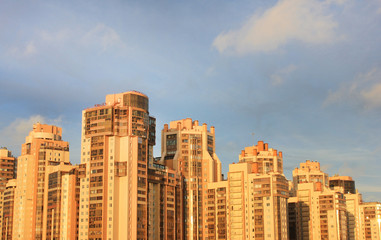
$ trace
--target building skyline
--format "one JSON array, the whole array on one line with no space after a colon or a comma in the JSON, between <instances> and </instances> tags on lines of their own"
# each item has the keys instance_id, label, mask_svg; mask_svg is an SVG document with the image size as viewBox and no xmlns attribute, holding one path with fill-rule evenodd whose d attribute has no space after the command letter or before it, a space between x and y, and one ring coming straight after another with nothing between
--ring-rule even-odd
<instances>
[{"instance_id":1,"label":"building skyline","mask_svg":"<svg viewBox=\"0 0 381 240\"><path fill-rule=\"evenodd\" d=\"M62 140L62 128L56 126L36 123L22 145L22 155L16 160L6 148L1 152L6 176L18 177L6 183L1 196L1 236L6 238L10 236L14 239L49 239L53 238L90 240L131 238L140 240L156 238L196 240L225 239L248 239L259 240L276 239L285 240L292 236L296 239L375 239L380 236L381 206L379 202L363 202L361 196L356 190L354 180L349 176L330 176L321 170L319 162L307 160L294 169L292 182L288 180L284 174L283 152L271 147L263 141L258 141L256 145L245 147L238 156L238 161L230 164L226 180L221 173L221 163L216 153L215 128L190 118L172 121L164 125L161 136L162 154L161 158L154 158L153 150L156 140L156 119L148 114L149 98L136 90L122 93L106 95L106 103L82 110L82 148L81 164L74 166L70 164L69 143ZM17 175L14 169L17 161Z\"/></svg>"}]
</instances>

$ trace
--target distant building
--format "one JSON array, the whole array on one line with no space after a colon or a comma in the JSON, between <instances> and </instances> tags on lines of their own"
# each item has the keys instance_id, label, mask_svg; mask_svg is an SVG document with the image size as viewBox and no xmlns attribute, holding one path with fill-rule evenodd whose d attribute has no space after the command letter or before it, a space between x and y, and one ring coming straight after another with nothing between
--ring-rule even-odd
<instances>
[{"instance_id":1,"label":"distant building","mask_svg":"<svg viewBox=\"0 0 381 240\"><path fill-rule=\"evenodd\" d=\"M361 230L362 230L361 239L368 240L377 240L381 239L380 224L381 226L381 203L379 202L368 202L360 205L360 212L361 220L360 220L363 224Z\"/></svg>"},{"instance_id":2,"label":"distant building","mask_svg":"<svg viewBox=\"0 0 381 240\"><path fill-rule=\"evenodd\" d=\"M17 171L17 160L8 149L3 147L4 148L0 148L0 192L2 192L5 188L5 186L8 180L17 178L16 177Z\"/></svg>"},{"instance_id":3,"label":"distant building","mask_svg":"<svg viewBox=\"0 0 381 240\"><path fill-rule=\"evenodd\" d=\"M163 165L153 163L148 170L148 200L149 210L148 208L149 218L148 239L163 239L172 240L183 239L184 235L184 218L183 214L184 208L183 178L178 172Z\"/></svg>"},{"instance_id":4,"label":"distant building","mask_svg":"<svg viewBox=\"0 0 381 240\"><path fill-rule=\"evenodd\" d=\"M17 160L7 148L3 147L0 150L0 226L5 224L7 226L9 225L5 222L2 222L4 218L2 216L6 215L6 221L11 221L9 213L13 213L13 208L11 212L7 212L7 210L4 210L8 213L3 213L4 208L3 210L2 204L5 197L10 198L8 197L3 195L4 191L6 190L7 182L12 179L16 179L17 169ZM6 200L6 205L10 203ZM2 230L3 229L0 229L0 234ZM11 230L7 232L9 233L10 232L11 234ZM9 227L6 228L9 230Z\"/></svg>"},{"instance_id":5,"label":"distant building","mask_svg":"<svg viewBox=\"0 0 381 240\"><path fill-rule=\"evenodd\" d=\"M0 218L2 219L1 224L1 239L6 239L10 240L13 239L13 227L14 205L14 198L16 186L16 179L12 179L7 182L6 187L3 193L2 197L1 206L2 210Z\"/></svg>"},{"instance_id":6,"label":"distant building","mask_svg":"<svg viewBox=\"0 0 381 240\"><path fill-rule=\"evenodd\" d=\"M207 214L208 200L208 184L214 182L221 181L221 163L215 152L215 129L211 126L209 131L205 123L200 126L198 121L193 121L189 118L170 122L169 127L166 123L162 132L162 142L161 140L162 154L161 163L181 174L184 179L184 216L185 220L184 229L184 239L190 240L197 239L207 239L208 233L208 218Z\"/></svg>"},{"instance_id":7,"label":"distant building","mask_svg":"<svg viewBox=\"0 0 381 240\"><path fill-rule=\"evenodd\" d=\"M208 218L207 220L208 228L207 239L226 240L228 233L228 204L227 195L228 191L227 186L228 181L221 181L208 184L208 190L207 201L208 199L207 208L207 214Z\"/></svg>"},{"instance_id":8,"label":"distant building","mask_svg":"<svg viewBox=\"0 0 381 240\"><path fill-rule=\"evenodd\" d=\"M79 239L97 240L102 239L137 239L141 240L148 239L149 220L148 205L148 164L153 161L153 147L155 143L155 118L149 116L148 108L149 104L148 97L141 93L133 91L123 93L107 95L105 104L101 104L84 110L82 114L82 149L80 171L81 184L80 205Z\"/></svg>"},{"instance_id":9,"label":"distant building","mask_svg":"<svg viewBox=\"0 0 381 240\"><path fill-rule=\"evenodd\" d=\"M48 180L49 180L47 192L48 197L47 204L44 208L47 208L47 221L46 239L78 239L79 211L79 198L80 190L78 172L78 166L65 165L61 164L56 166L51 166L47 168Z\"/></svg>"},{"instance_id":10,"label":"distant building","mask_svg":"<svg viewBox=\"0 0 381 240\"><path fill-rule=\"evenodd\" d=\"M62 140L62 129L58 127L38 123L33 125L33 129L26 138L22 148L21 155L18 159L16 187L14 199L13 239L18 239L22 240L29 239L45 239L47 230L47 216L49 175L46 168L62 164L69 164L69 143Z\"/></svg>"},{"instance_id":11,"label":"distant building","mask_svg":"<svg viewBox=\"0 0 381 240\"><path fill-rule=\"evenodd\" d=\"M287 200L289 195L287 178L283 175L283 167L282 153L274 149L268 148L268 145L260 141L257 146L247 148L241 153L239 163L229 165L227 185L228 212L229 214L227 227L228 235L227 239L237 240L252 239L258 240L273 239L284 240L288 239L287 208Z\"/></svg>"},{"instance_id":12,"label":"distant building","mask_svg":"<svg viewBox=\"0 0 381 240\"><path fill-rule=\"evenodd\" d=\"M346 240L348 237L346 202L345 197L343 193L337 192L328 188L328 175L320 170L320 164L316 162L307 161L300 164L300 168L296 168L293 172L294 186L294 190L293 197L290 197L288 207L289 208L290 238L298 240L333 239Z\"/></svg>"},{"instance_id":13,"label":"distant building","mask_svg":"<svg viewBox=\"0 0 381 240\"><path fill-rule=\"evenodd\" d=\"M300 163L300 167L293 170L293 187L294 191L297 191L298 189L299 184L304 183L317 183L315 184L314 185L315 189L313 190L321 190L325 187L329 187L329 179L328 174L321 171L320 168L320 163L316 161L312 161L308 160L304 163Z\"/></svg>"},{"instance_id":14,"label":"distant building","mask_svg":"<svg viewBox=\"0 0 381 240\"><path fill-rule=\"evenodd\" d=\"M354 194L356 193L355 182L351 177L347 176L332 176L334 177L329 177L329 187L334 190L337 191L341 192L345 194L350 193Z\"/></svg>"},{"instance_id":15,"label":"distant building","mask_svg":"<svg viewBox=\"0 0 381 240\"><path fill-rule=\"evenodd\" d=\"M350 193L344 194L346 201L347 219L348 223L347 227L348 231L348 240L356 240L363 239L362 237L363 233L362 232L363 226L364 228L363 223L360 211L362 202L362 195L357 192L354 194Z\"/></svg>"}]
</instances>

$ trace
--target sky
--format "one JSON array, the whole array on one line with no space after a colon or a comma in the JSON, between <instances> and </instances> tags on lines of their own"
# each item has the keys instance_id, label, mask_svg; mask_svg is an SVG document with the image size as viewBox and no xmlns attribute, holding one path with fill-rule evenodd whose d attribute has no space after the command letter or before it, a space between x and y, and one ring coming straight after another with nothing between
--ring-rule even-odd
<instances>
[{"instance_id":1,"label":"sky","mask_svg":"<svg viewBox=\"0 0 381 240\"><path fill-rule=\"evenodd\" d=\"M227 173L229 164L237 162L240 151L260 140L269 143L269 147L282 151L286 178L291 179L293 169L306 160L319 161L323 170L331 175L337 174L352 176L366 201L381 201L381 123L381 0L249 0L227 1L221 0L169 1L163 0L147 1L53 1L26 1L0 0L0 146L7 147L16 156L20 155L22 143L36 121L63 127L63 139L70 142L71 163L80 163L81 110L104 102L107 94L136 90L144 93L150 98L150 114L157 119L157 144L154 150L154 156L160 156L161 129L165 123L189 117L216 128L216 152L223 164L223 173Z\"/></svg>"}]
</instances>

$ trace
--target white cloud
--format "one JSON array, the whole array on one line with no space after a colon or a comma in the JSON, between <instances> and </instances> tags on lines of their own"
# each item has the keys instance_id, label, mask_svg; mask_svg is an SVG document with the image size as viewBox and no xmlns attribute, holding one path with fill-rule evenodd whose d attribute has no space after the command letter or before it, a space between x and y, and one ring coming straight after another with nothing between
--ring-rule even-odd
<instances>
[{"instance_id":1,"label":"white cloud","mask_svg":"<svg viewBox=\"0 0 381 240\"><path fill-rule=\"evenodd\" d=\"M31 41L20 47L11 47L8 52L11 55L18 58L22 58L31 56L37 53L37 49L33 41Z\"/></svg>"},{"instance_id":2,"label":"white cloud","mask_svg":"<svg viewBox=\"0 0 381 240\"><path fill-rule=\"evenodd\" d=\"M26 46L24 51L24 55L28 56L31 55L35 54L37 51L37 50L33 42L29 42Z\"/></svg>"},{"instance_id":3,"label":"white cloud","mask_svg":"<svg viewBox=\"0 0 381 240\"><path fill-rule=\"evenodd\" d=\"M49 119L40 115L33 115L26 119L22 118L18 118L9 125L0 130L0 146L6 147L14 153L20 154L21 146L25 141L25 137L29 134L29 132L33 130L33 124L38 122L46 124L59 125L62 121L61 116L56 119Z\"/></svg>"},{"instance_id":4,"label":"white cloud","mask_svg":"<svg viewBox=\"0 0 381 240\"><path fill-rule=\"evenodd\" d=\"M364 74L360 74L356 77L350 82L342 85L338 90L329 92L328 96L323 104L325 106L342 103L346 104L350 104L360 108L369 110L370 109L381 108L381 69L374 68Z\"/></svg>"},{"instance_id":5,"label":"white cloud","mask_svg":"<svg viewBox=\"0 0 381 240\"><path fill-rule=\"evenodd\" d=\"M114 29L103 24L99 24L85 34L82 39L82 43L86 45L90 45L95 43L101 45L103 50L104 51L110 48L115 47L124 48L125 46L123 42L118 34Z\"/></svg>"},{"instance_id":6,"label":"white cloud","mask_svg":"<svg viewBox=\"0 0 381 240\"><path fill-rule=\"evenodd\" d=\"M273 74L270 76L271 84L274 86L278 86L283 84L285 80L286 77L297 69L297 68L295 65L291 64L290 65L277 71Z\"/></svg>"},{"instance_id":7,"label":"white cloud","mask_svg":"<svg viewBox=\"0 0 381 240\"><path fill-rule=\"evenodd\" d=\"M316 44L332 43L338 39L338 35L334 32L338 25L328 13L329 6L334 3L337 4L343 0L328 0L324 1L312 0L281 0L274 6L266 11L261 15L253 15L240 29L230 31L226 33L222 33L213 41L213 46L217 48L219 52L231 52L239 54L245 54L251 52L268 51L272 51L277 49L291 40L296 40L307 43Z\"/></svg>"}]
</instances>

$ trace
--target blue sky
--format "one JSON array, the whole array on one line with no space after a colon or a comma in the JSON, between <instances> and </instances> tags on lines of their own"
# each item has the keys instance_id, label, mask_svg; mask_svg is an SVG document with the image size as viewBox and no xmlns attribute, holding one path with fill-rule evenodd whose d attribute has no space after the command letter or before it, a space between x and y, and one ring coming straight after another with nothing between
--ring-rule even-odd
<instances>
[{"instance_id":1,"label":"blue sky","mask_svg":"<svg viewBox=\"0 0 381 240\"><path fill-rule=\"evenodd\" d=\"M7 146L16 156L20 154L21 146L33 123L38 121L63 127L63 138L71 143L71 162L80 163L81 110L103 102L106 95L131 90L141 91L150 97L150 113L157 118L157 138L159 143L161 127L170 121L189 117L216 127L216 149L226 174L230 163L237 162L240 150L259 140L264 140L272 147L284 152L285 175L290 179L292 170L307 159L319 161L326 173L352 176L366 200L381 200L381 166L380 162L381 146L381 0L340 0L224 1L90 1L19 1L3 0L0 6L0 146ZM160 145L155 146L155 156L160 156Z\"/></svg>"}]
</instances>

